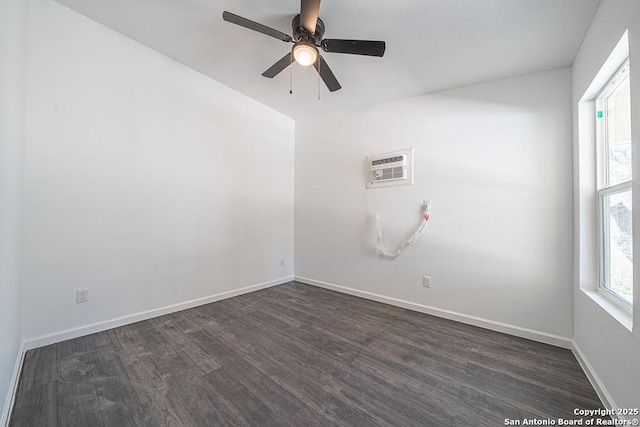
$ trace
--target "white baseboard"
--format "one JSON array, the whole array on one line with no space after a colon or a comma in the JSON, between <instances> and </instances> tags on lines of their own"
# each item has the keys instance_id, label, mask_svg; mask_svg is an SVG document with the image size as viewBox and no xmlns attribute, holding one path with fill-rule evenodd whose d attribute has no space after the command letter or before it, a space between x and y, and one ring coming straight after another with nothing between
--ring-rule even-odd
<instances>
[{"instance_id":1,"label":"white baseboard","mask_svg":"<svg viewBox=\"0 0 640 427\"><path fill-rule=\"evenodd\" d=\"M299 282L348 294L400 307L419 312L456 321L463 323L536 341L568 349L572 349L572 340L569 338L490 320L451 311L428 306L368 292L303 277L295 276L295 280Z\"/></svg>"},{"instance_id":2,"label":"white baseboard","mask_svg":"<svg viewBox=\"0 0 640 427\"><path fill-rule=\"evenodd\" d=\"M28 350L79 337L148 319L210 303L252 292L285 283L293 280L293 276L289 276L271 281L196 299L120 317L44 335L28 339L23 342L26 351Z\"/></svg>"},{"instance_id":3,"label":"white baseboard","mask_svg":"<svg viewBox=\"0 0 640 427\"><path fill-rule=\"evenodd\" d=\"M25 346L24 340L20 345L16 359L12 375L4 405L0 419L0 426L4 427L8 426L12 410L15 400L21 372L24 360Z\"/></svg>"},{"instance_id":4,"label":"white baseboard","mask_svg":"<svg viewBox=\"0 0 640 427\"><path fill-rule=\"evenodd\" d=\"M612 410L616 414L618 408L614 401L590 363L576 341L572 339L571 344L572 344L571 349L578 362L582 368L593 387L606 409ZM614 416L613 418L623 419L618 416Z\"/></svg>"}]
</instances>

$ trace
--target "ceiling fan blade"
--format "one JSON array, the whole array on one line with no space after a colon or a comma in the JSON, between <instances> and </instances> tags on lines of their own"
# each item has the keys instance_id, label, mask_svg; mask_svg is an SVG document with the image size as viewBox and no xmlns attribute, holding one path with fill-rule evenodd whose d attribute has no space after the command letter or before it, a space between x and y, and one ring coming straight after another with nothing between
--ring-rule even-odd
<instances>
[{"instance_id":1,"label":"ceiling fan blade","mask_svg":"<svg viewBox=\"0 0 640 427\"><path fill-rule=\"evenodd\" d=\"M335 76L326 62L323 57L319 55L318 58L314 64L316 70L330 91L333 92L341 89L341 85L337 80Z\"/></svg>"},{"instance_id":2,"label":"ceiling fan blade","mask_svg":"<svg viewBox=\"0 0 640 427\"><path fill-rule=\"evenodd\" d=\"M289 52L261 75L270 78L274 77L288 67L292 63L291 52Z\"/></svg>"},{"instance_id":3,"label":"ceiling fan blade","mask_svg":"<svg viewBox=\"0 0 640 427\"><path fill-rule=\"evenodd\" d=\"M316 30L316 26L319 14L320 0L301 0L301 7L300 18L301 26L312 34L314 34Z\"/></svg>"},{"instance_id":4,"label":"ceiling fan blade","mask_svg":"<svg viewBox=\"0 0 640 427\"><path fill-rule=\"evenodd\" d=\"M351 54L363 55L381 57L383 56L386 48L386 43L382 41L354 40L328 39L324 39L321 43L322 49L327 52Z\"/></svg>"},{"instance_id":5,"label":"ceiling fan blade","mask_svg":"<svg viewBox=\"0 0 640 427\"><path fill-rule=\"evenodd\" d=\"M228 22L253 30L261 33L281 40L287 42L291 42L292 38L288 35L284 33L256 22L250 20L234 14L224 10L223 15L223 19Z\"/></svg>"}]
</instances>

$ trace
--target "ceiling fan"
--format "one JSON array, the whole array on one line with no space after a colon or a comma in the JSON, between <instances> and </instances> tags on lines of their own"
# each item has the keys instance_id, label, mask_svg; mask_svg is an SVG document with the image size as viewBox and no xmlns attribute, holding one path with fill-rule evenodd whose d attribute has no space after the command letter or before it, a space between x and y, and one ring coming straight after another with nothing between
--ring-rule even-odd
<instances>
[{"instance_id":1,"label":"ceiling fan","mask_svg":"<svg viewBox=\"0 0 640 427\"><path fill-rule=\"evenodd\" d=\"M323 39L325 28L323 21L318 17L320 4L320 0L301 0L301 12L292 19L292 36L266 26L226 11L223 12L223 20L287 42L294 43L293 49L261 75L269 78L273 78L289 66L294 60L303 66L313 65L316 70L328 88L332 92L342 89L340 84L322 56L318 53L318 46L326 52L351 54L382 57L385 51L386 45L384 41L331 39Z\"/></svg>"}]
</instances>

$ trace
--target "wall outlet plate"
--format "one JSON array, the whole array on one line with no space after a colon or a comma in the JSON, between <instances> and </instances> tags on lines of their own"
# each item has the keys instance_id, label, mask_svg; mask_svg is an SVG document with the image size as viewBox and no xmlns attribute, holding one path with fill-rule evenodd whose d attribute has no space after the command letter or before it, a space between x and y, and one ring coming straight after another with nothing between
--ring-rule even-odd
<instances>
[{"instance_id":1,"label":"wall outlet plate","mask_svg":"<svg viewBox=\"0 0 640 427\"><path fill-rule=\"evenodd\" d=\"M87 302L88 300L88 288L84 288L86 289L78 289L76 292L76 302L78 303Z\"/></svg>"},{"instance_id":2,"label":"wall outlet plate","mask_svg":"<svg viewBox=\"0 0 640 427\"><path fill-rule=\"evenodd\" d=\"M423 276L423 286L429 288L431 287L431 277L429 276Z\"/></svg>"}]
</instances>

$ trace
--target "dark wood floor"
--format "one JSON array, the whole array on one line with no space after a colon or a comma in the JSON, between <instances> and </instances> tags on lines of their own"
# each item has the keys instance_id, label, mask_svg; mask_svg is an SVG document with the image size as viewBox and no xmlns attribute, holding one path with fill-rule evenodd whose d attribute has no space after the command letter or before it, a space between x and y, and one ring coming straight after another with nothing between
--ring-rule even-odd
<instances>
[{"instance_id":1,"label":"dark wood floor","mask_svg":"<svg viewBox=\"0 0 640 427\"><path fill-rule=\"evenodd\" d=\"M11 422L11 426L81 425L85 426L292 425L504 426L506 419L572 419L574 408L592 409L604 407L570 351L298 283L284 285L68 341L27 352Z\"/></svg>"}]
</instances>

